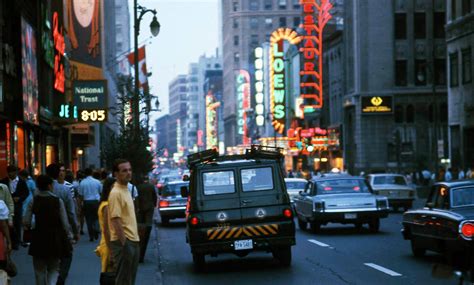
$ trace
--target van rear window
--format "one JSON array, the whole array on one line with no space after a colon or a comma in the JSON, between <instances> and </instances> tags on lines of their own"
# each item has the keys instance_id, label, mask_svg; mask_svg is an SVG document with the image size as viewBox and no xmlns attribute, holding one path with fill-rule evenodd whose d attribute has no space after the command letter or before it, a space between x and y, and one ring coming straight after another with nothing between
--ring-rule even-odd
<instances>
[{"instance_id":1,"label":"van rear window","mask_svg":"<svg viewBox=\"0 0 474 285\"><path fill-rule=\"evenodd\" d=\"M245 192L272 190L273 188L273 173L271 167L262 168L244 169L241 170L241 174L243 190Z\"/></svg>"},{"instance_id":2,"label":"van rear window","mask_svg":"<svg viewBox=\"0 0 474 285\"><path fill-rule=\"evenodd\" d=\"M234 171L220 171L218 172L206 172L203 174L204 194L207 195L217 195L222 194L235 193L235 186Z\"/></svg>"}]
</instances>

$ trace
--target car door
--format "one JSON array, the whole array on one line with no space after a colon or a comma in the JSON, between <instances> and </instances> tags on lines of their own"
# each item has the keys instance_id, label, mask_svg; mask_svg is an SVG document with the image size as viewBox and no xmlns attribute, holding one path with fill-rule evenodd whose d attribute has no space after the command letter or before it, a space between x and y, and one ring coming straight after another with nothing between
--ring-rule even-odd
<instances>
[{"instance_id":1,"label":"car door","mask_svg":"<svg viewBox=\"0 0 474 285\"><path fill-rule=\"evenodd\" d=\"M315 194L314 187L314 183L310 180L306 185L304 190L298 197L296 209L297 209L297 213L301 216L305 217L309 217L312 215L313 205L313 197Z\"/></svg>"}]
</instances>

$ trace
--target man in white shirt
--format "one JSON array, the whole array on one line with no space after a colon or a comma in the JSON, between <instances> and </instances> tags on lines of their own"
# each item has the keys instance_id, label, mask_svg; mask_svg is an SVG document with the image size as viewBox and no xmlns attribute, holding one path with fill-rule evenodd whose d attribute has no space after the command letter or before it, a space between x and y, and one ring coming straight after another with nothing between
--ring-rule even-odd
<instances>
[{"instance_id":1,"label":"man in white shirt","mask_svg":"<svg viewBox=\"0 0 474 285\"><path fill-rule=\"evenodd\" d=\"M98 240L98 235L100 231L98 221L98 209L100 197L102 190L102 185L99 180L92 177L93 172L91 168L85 168L85 174L86 178L81 181L79 185L79 189L78 193L81 198L83 202L83 208L88 230L89 234L90 241Z\"/></svg>"}]
</instances>

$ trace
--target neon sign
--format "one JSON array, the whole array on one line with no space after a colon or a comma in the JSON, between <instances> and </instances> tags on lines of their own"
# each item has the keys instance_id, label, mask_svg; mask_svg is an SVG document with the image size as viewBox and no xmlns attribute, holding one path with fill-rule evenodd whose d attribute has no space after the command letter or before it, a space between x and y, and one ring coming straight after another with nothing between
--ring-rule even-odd
<instances>
[{"instance_id":1,"label":"neon sign","mask_svg":"<svg viewBox=\"0 0 474 285\"><path fill-rule=\"evenodd\" d=\"M237 100L238 106L237 104L238 111L237 109L238 118L237 116L238 134L242 136L242 144L247 145L245 144L250 144L250 139L247 135L247 115L246 110L250 108L250 76L247 70L239 70L239 71L236 77Z\"/></svg>"},{"instance_id":2,"label":"neon sign","mask_svg":"<svg viewBox=\"0 0 474 285\"><path fill-rule=\"evenodd\" d=\"M257 47L255 50L255 87L256 93L255 98L256 106L255 104L256 118L256 122L257 126L263 126L265 122L265 118L264 116L265 112L264 99L264 82L263 59L263 48Z\"/></svg>"},{"instance_id":3,"label":"neon sign","mask_svg":"<svg viewBox=\"0 0 474 285\"><path fill-rule=\"evenodd\" d=\"M276 132L283 134L285 129L286 109L285 82L285 70L283 46L284 40L286 40L291 44L298 44L301 40L301 39L296 32L288 28L280 28L272 33L270 40L270 83L271 105L271 110L273 117L272 124Z\"/></svg>"},{"instance_id":4,"label":"neon sign","mask_svg":"<svg viewBox=\"0 0 474 285\"><path fill-rule=\"evenodd\" d=\"M55 78L54 87L58 92L64 93L65 81L65 76L64 65L62 62L62 58L65 52L65 42L63 34L63 29L59 30L59 17L57 12L54 12L53 17L53 33L54 45L56 52L54 59L54 72Z\"/></svg>"},{"instance_id":5,"label":"neon sign","mask_svg":"<svg viewBox=\"0 0 474 285\"><path fill-rule=\"evenodd\" d=\"M305 101L300 107L305 111L311 111L318 108L322 108L323 104L323 65L322 61L323 47L323 30L327 23L332 17L329 12L333 6L328 0L301 0L303 11L303 22L302 27L304 31L302 38L302 47L299 49L303 56L302 70L300 71L301 81L300 85L301 89L301 97ZM318 17L314 16L315 12L318 12ZM315 63L317 59L317 64Z\"/></svg>"},{"instance_id":6,"label":"neon sign","mask_svg":"<svg viewBox=\"0 0 474 285\"><path fill-rule=\"evenodd\" d=\"M218 148L218 140L217 133L218 125L217 108L221 106L220 102L216 102L215 98L210 91L206 97L206 148L209 149L214 148Z\"/></svg>"}]
</instances>

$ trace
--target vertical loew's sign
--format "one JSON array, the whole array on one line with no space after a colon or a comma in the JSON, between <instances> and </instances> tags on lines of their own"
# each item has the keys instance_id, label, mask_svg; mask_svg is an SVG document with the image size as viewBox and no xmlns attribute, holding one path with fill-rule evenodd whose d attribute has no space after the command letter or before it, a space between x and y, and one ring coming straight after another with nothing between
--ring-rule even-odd
<instances>
[{"instance_id":1,"label":"vertical loew's sign","mask_svg":"<svg viewBox=\"0 0 474 285\"><path fill-rule=\"evenodd\" d=\"M106 122L108 114L107 109L107 80L78 80L73 83L74 100L74 104L78 109L78 120L84 122Z\"/></svg>"}]
</instances>

